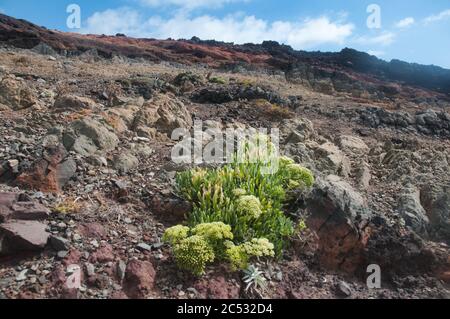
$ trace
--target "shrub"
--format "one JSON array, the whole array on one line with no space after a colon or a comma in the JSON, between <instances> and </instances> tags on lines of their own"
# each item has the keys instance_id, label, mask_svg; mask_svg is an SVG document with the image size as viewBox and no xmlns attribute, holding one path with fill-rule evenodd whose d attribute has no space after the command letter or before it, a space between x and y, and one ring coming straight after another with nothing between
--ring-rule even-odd
<instances>
[{"instance_id":1,"label":"shrub","mask_svg":"<svg viewBox=\"0 0 450 319\"><path fill-rule=\"evenodd\" d=\"M211 77L213 78L209 78L209 82L211 83L218 84L222 84L222 85L227 83L226 80L220 77Z\"/></svg>"},{"instance_id":2,"label":"shrub","mask_svg":"<svg viewBox=\"0 0 450 319\"><path fill-rule=\"evenodd\" d=\"M173 251L178 267L192 272L193 274L198 276L204 274L205 270L207 264L213 262L215 258L214 250L204 237L195 235L190 237L189 237L182 240L178 243L173 246Z\"/></svg>"},{"instance_id":3,"label":"shrub","mask_svg":"<svg viewBox=\"0 0 450 319\"><path fill-rule=\"evenodd\" d=\"M180 225L178 225L167 229L166 230L163 236L163 241L169 243L173 245L180 242L182 240L187 238L190 230L189 227L184 226Z\"/></svg>"},{"instance_id":4,"label":"shrub","mask_svg":"<svg viewBox=\"0 0 450 319\"><path fill-rule=\"evenodd\" d=\"M250 242L246 242L240 245L236 245L231 242L226 243L227 248L225 253L227 258L231 264L234 270L247 268L250 260L255 257L257 258L266 257L274 257L275 254L274 249L274 245L270 243L268 239L264 238L253 238Z\"/></svg>"},{"instance_id":5,"label":"shrub","mask_svg":"<svg viewBox=\"0 0 450 319\"><path fill-rule=\"evenodd\" d=\"M246 196L241 196L236 202L237 210L242 216L246 216L250 218L259 218L262 213L261 208L261 204L258 198L252 195L244 195Z\"/></svg>"},{"instance_id":6,"label":"shrub","mask_svg":"<svg viewBox=\"0 0 450 319\"><path fill-rule=\"evenodd\" d=\"M268 166L268 158L274 158L274 148L267 137L259 136L255 142L242 144L241 156L236 155L234 162L215 169L196 169L176 174L177 192L184 198L192 202L194 208L188 217L187 223L190 228L190 235L202 237L214 251L216 257L220 260L224 259L229 261L235 270L247 267L251 258L270 257L280 256L289 236L294 233L294 222L284 214L283 207L288 197L287 192L296 188L304 188L311 187L314 182L314 177L310 171L297 164L293 160L286 157L275 158L279 169L271 174L264 173ZM264 158L259 150L254 150L267 142L266 148L268 155ZM173 230L169 229L169 234L165 236L168 242L173 243ZM178 228L178 232L186 236L185 228ZM174 254L178 261L176 250L174 246ZM192 272L197 273L198 268L194 268Z\"/></svg>"}]
</instances>

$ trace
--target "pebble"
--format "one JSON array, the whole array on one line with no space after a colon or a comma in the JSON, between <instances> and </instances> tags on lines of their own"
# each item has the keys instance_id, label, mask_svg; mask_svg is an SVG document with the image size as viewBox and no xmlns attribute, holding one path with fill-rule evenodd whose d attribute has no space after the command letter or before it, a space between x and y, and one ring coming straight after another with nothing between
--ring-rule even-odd
<instances>
[{"instance_id":1,"label":"pebble","mask_svg":"<svg viewBox=\"0 0 450 319\"><path fill-rule=\"evenodd\" d=\"M123 260L119 260L118 264L117 265L117 272L120 280L123 280L125 276L126 268L126 264Z\"/></svg>"},{"instance_id":2,"label":"pebble","mask_svg":"<svg viewBox=\"0 0 450 319\"><path fill-rule=\"evenodd\" d=\"M90 278L91 277L95 275L95 267L94 265L90 263L86 263L85 265L87 274Z\"/></svg>"},{"instance_id":3,"label":"pebble","mask_svg":"<svg viewBox=\"0 0 450 319\"><path fill-rule=\"evenodd\" d=\"M18 282L26 280L27 278L28 269L25 269L23 270L17 275L15 280Z\"/></svg>"},{"instance_id":4,"label":"pebble","mask_svg":"<svg viewBox=\"0 0 450 319\"><path fill-rule=\"evenodd\" d=\"M68 255L68 251L60 251L57 253L57 257L61 259L63 259Z\"/></svg>"},{"instance_id":5,"label":"pebble","mask_svg":"<svg viewBox=\"0 0 450 319\"><path fill-rule=\"evenodd\" d=\"M352 290L350 286L345 282L344 281L340 281L338 284L337 289L338 287L338 293L343 296L346 297L350 297L352 294Z\"/></svg>"},{"instance_id":6,"label":"pebble","mask_svg":"<svg viewBox=\"0 0 450 319\"><path fill-rule=\"evenodd\" d=\"M99 244L97 240L93 240L89 243L96 248L100 247L99 246Z\"/></svg>"},{"instance_id":7,"label":"pebble","mask_svg":"<svg viewBox=\"0 0 450 319\"><path fill-rule=\"evenodd\" d=\"M144 243L140 243L137 245L137 249L141 251L151 251L152 249L153 248L149 245Z\"/></svg>"}]
</instances>

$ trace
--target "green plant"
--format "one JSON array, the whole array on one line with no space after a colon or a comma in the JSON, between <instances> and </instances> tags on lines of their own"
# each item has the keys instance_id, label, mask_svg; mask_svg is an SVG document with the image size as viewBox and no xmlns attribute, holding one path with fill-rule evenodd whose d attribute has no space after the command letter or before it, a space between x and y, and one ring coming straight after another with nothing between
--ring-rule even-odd
<instances>
[{"instance_id":1,"label":"green plant","mask_svg":"<svg viewBox=\"0 0 450 319\"><path fill-rule=\"evenodd\" d=\"M179 238L184 240L191 235L202 237L213 250L217 259L229 261L234 269L242 269L248 266L249 261L253 258L281 256L282 251L287 242L287 238L294 234L294 222L284 214L283 207L288 197L286 193L295 188L309 188L314 182L314 178L311 172L297 164L292 159L285 157L277 157L273 145L268 137L263 135L257 135L253 141L243 143L236 154L233 162L222 167L213 169L195 169L177 174L176 179L177 190L180 196L193 203L193 209L188 217L187 224L191 229L187 232L185 226L176 226L176 231L169 229L165 239L174 246ZM269 167L279 169L267 173Z\"/></svg>"},{"instance_id":2,"label":"green plant","mask_svg":"<svg viewBox=\"0 0 450 319\"><path fill-rule=\"evenodd\" d=\"M187 238L190 230L189 227L184 226L180 225L178 225L167 229L166 230L162 238L163 241L171 244L174 245L178 243L182 240Z\"/></svg>"},{"instance_id":3,"label":"green plant","mask_svg":"<svg viewBox=\"0 0 450 319\"><path fill-rule=\"evenodd\" d=\"M231 264L233 270L241 269L245 269L248 265L249 261L253 258L270 257L274 257L275 254L274 249L274 245L270 243L268 239L264 238L255 238L250 241L244 243L240 245L236 245L232 242L228 242L225 244L226 248L225 254L227 259Z\"/></svg>"},{"instance_id":4,"label":"green plant","mask_svg":"<svg viewBox=\"0 0 450 319\"><path fill-rule=\"evenodd\" d=\"M220 77L211 77L213 78L209 78L209 82L211 83L218 84L226 84L226 80Z\"/></svg>"},{"instance_id":5,"label":"green plant","mask_svg":"<svg viewBox=\"0 0 450 319\"><path fill-rule=\"evenodd\" d=\"M264 273L261 271L256 267L252 265L251 265L245 270L244 271L244 275L243 280L247 285L245 289L247 291L251 290L252 289L260 293L267 289L267 281L265 277L264 278Z\"/></svg>"},{"instance_id":6,"label":"green plant","mask_svg":"<svg viewBox=\"0 0 450 319\"><path fill-rule=\"evenodd\" d=\"M178 266L182 269L190 271L195 275L199 276L205 273L205 269L207 264L213 262L215 258L214 250L205 238L201 236L195 235L184 239L177 243L173 247L173 252Z\"/></svg>"}]
</instances>

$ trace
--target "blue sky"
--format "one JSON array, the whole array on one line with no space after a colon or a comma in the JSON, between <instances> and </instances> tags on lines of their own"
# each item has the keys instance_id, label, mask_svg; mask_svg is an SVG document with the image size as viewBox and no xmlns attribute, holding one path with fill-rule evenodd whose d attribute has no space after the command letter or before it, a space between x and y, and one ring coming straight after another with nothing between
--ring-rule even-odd
<instances>
[{"instance_id":1,"label":"blue sky","mask_svg":"<svg viewBox=\"0 0 450 319\"><path fill-rule=\"evenodd\" d=\"M103 1L81 0L20 0L0 0L0 11L17 18L23 18L48 28L74 32L107 34L124 33L130 36L161 38L189 38L195 35L203 39L214 39L238 43L253 42L258 43L269 39L288 44L297 49L329 51L338 51L345 47L349 47L368 52L386 60L395 58L411 62L439 65L450 69L450 0L370 0L229 0L107 0ZM81 29L68 29L66 22L68 15L66 7L73 2L81 7ZM368 28L367 20L374 11L366 12L370 4L376 4L380 10L381 28Z\"/></svg>"}]
</instances>

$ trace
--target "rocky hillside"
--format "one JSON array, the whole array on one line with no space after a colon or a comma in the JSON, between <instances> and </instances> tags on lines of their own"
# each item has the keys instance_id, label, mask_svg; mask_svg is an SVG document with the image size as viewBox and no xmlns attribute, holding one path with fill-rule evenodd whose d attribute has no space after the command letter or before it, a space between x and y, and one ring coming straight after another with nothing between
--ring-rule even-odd
<instances>
[{"instance_id":1,"label":"rocky hillside","mask_svg":"<svg viewBox=\"0 0 450 319\"><path fill-rule=\"evenodd\" d=\"M299 52L272 42L243 46L192 39L187 41L132 39L121 36L86 36L47 30L0 14L0 224L0 297L5 298L320 298L448 298L450 277L450 127L448 70L393 62L388 63L352 50L331 54ZM242 274L223 262L209 263L203 276L195 276L177 266L171 246L161 238L168 227L185 223L196 207L175 188L177 174L191 169L193 165L173 163L170 153L176 142L170 139L173 130L180 127L191 131L195 120L203 120L203 130L234 128L279 128L281 153L313 173L315 182L307 191L299 187L282 206L282 215L300 228L285 239L287 243L278 259L268 258L253 261L263 273L268 289L247 290ZM367 265L380 265L382 277L381 289L369 289L366 284ZM74 288L67 284L79 274L80 287Z\"/></svg>"}]
</instances>

